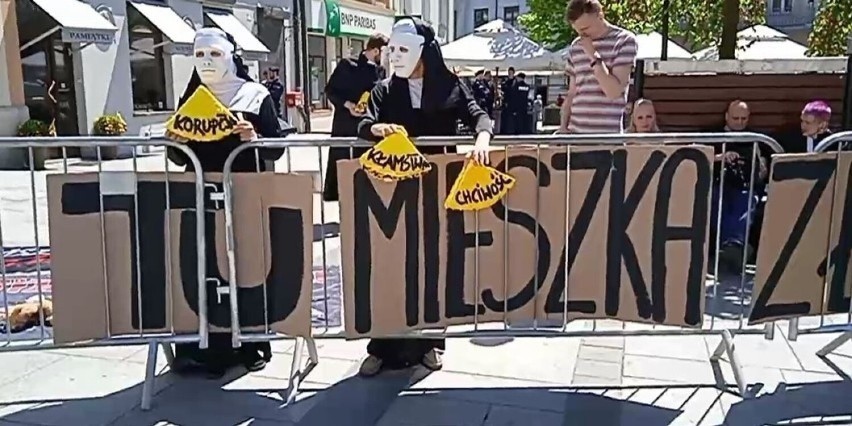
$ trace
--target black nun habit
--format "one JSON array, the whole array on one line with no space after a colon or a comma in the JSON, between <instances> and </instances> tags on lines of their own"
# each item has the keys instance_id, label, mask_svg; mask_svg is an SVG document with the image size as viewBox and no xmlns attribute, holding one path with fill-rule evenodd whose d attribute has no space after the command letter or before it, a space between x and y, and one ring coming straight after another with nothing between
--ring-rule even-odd
<instances>
[{"instance_id":1,"label":"black nun habit","mask_svg":"<svg viewBox=\"0 0 852 426\"><path fill-rule=\"evenodd\" d=\"M407 17L399 20L397 26L405 20L413 21L417 33L424 38L423 47L420 58L423 69L422 80L405 78L395 75L378 83L372 91L366 114L358 125L358 137L376 142L382 139L371 132L371 126L378 123L396 124L403 126L411 137L430 136L457 136L459 120L477 132L491 132L492 124L488 115L477 104L468 87L447 68L433 29L420 19ZM433 349L444 350L445 339L432 339L406 338L402 339L371 339L367 349L369 354L382 360L382 368L393 369L404 368L419 364L425 355ZM424 154L441 154L447 152L456 152L456 147L420 146L419 151Z\"/></svg>"}]
</instances>

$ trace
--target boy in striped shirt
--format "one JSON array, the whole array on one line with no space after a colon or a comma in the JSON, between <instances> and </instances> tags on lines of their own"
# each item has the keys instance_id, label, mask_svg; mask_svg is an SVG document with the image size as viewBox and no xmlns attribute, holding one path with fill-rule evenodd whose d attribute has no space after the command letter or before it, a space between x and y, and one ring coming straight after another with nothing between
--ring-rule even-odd
<instances>
[{"instance_id":1,"label":"boy in striped shirt","mask_svg":"<svg viewBox=\"0 0 852 426\"><path fill-rule=\"evenodd\" d=\"M624 116L627 103L627 89L637 53L636 35L624 29L611 24L605 20L600 0L570 0L566 12L566 19L579 35L572 43L568 50L566 71L570 79L568 94L562 107L560 131L564 133L622 133Z\"/></svg>"}]
</instances>

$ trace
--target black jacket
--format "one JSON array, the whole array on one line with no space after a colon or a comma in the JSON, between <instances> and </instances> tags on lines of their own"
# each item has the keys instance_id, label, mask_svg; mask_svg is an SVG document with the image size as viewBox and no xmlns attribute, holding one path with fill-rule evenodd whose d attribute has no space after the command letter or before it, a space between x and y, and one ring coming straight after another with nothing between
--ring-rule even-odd
<instances>
[{"instance_id":1,"label":"black jacket","mask_svg":"<svg viewBox=\"0 0 852 426\"><path fill-rule=\"evenodd\" d=\"M325 90L326 95L334 107L334 114L331 132L333 136L356 136L359 117L353 117L344 105L348 101L354 103L358 101L364 92L369 92L383 77L383 69L368 59L363 53L356 58L350 58L342 59L329 78Z\"/></svg>"},{"instance_id":2,"label":"black jacket","mask_svg":"<svg viewBox=\"0 0 852 426\"><path fill-rule=\"evenodd\" d=\"M739 159L732 163L724 163L725 171L725 186L731 188L748 188L750 180L750 173L754 173L755 186L760 186L764 180L760 175L761 168L768 172L768 165L766 160L767 152L771 151L762 143L757 143L758 148L757 157L755 164L757 167L752 171L751 167L753 151L753 143L740 142L732 143L725 144L725 151L732 151L739 154ZM720 178L721 165L723 160L716 160L714 167L714 178L717 182ZM723 153L723 144L712 144L716 155ZM724 127L706 130L709 133L723 133L728 132ZM746 132L761 133L747 128L740 132Z\"/></svg>"}]
</instances>

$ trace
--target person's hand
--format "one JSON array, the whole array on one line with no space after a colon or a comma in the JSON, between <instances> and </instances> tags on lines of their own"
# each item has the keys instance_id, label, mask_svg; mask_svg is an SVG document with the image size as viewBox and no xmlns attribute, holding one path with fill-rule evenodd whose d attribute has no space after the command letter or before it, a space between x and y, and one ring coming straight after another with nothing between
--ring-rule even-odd
<instances>
[{"instance_id":1,"label":"person's hand","mask_svg":"<svg viewBox=\"0 0 852 426\"><path fill-rule=\"evenodd\" d=\"M173 141L181 143L185 143L189 141L187 138L178 135L168 130L166 130L165 135L165 137Z\"/></svg>"},{"instance_id":2,"label":"person's hand","mask_svg":"<svg viewBox=\"0 0 852 426\"><path fill-rule=\"evenodd\" d=\"M571 133L569 132L567 127L559 127L554 133L554 135L563 135Z\"/></svg>"},{"instance_id":3,"label":"person's hand","mask_svg":"<svg viewBox=\"0 0 852 426\"><path fill-rule=\"evenodd\" d=\"M489 152L491 133L483 131L478 133L475 140L474 149L468 153L467 157L483 165L487 165L490 163Z\"/></svg>"},{"instance_id":4,"label":"person's hand","mask_svg":"<svg viewBox=\"0 0 852 426\"><path fill-rule=\"evenodd\" d=\"M580 38L580 42L581 46L586 54L591 59L595 58L596 50L594 46L593 41L590 37L584 36Z\"/></svg>"},{"instance_id":5,"label":"person's hand","mask_svg":"<svg viewBox=\"0 0 852 426\"><path fill-rule=\"evenodd\" d=\"M361 117L365 115L365 111L360 111L357 106L357 104L349 101L344 102L344 106L349 112L353 117Z\"/></svg>"},{"instance_id":6,"label":"person's hand","mask_svg":"<svg viewBox=\"0 0 852 426\"><path fill-rule=\"evenodd\" d=\"M370 130L372 134L378 137L385 137L398 132L405 133L405 129L401 126L396 124L380 123L376 123L371 126Z\"/></svg>"},{"instance_id":7,"label":"person's hand","mask_svg":"<svg viewBox=\"0 0 852 426\"><path fill-rule=\"evenodd\" d=\"M241 113L238 113L237 116L239 120L231 133L239 135L241 141L245 142L249 142L257 139L257 135L254 128L253 124L245 119Z\"/></svg>"}]
</instances>

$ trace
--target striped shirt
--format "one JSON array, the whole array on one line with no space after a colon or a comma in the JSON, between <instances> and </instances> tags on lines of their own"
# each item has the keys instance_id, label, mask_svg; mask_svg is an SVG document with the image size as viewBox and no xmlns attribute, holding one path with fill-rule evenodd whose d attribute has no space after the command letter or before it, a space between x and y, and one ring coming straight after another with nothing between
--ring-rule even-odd
<instances>
[{"instance_id":1,"label":"striped shirt","mask_svg":"<svg viewBox=\"0 0 852 426\"><path fill-rule=\"evenodd\" d=\"M611 99L606 96L594 74L591 64L591 59L585 52L578 37L572 43L568 50L566 71L570 78L575 80L576 91L572 100L570 118L568 129L570 133L622 133L627 100L627 91L617 99ZM593 45L604 63L610 71L619 66L634 66L637 53L637 42L634 34L620 27L610 26L610 30L601 38L593 40Z\"/></svg>"}]
</instances>

